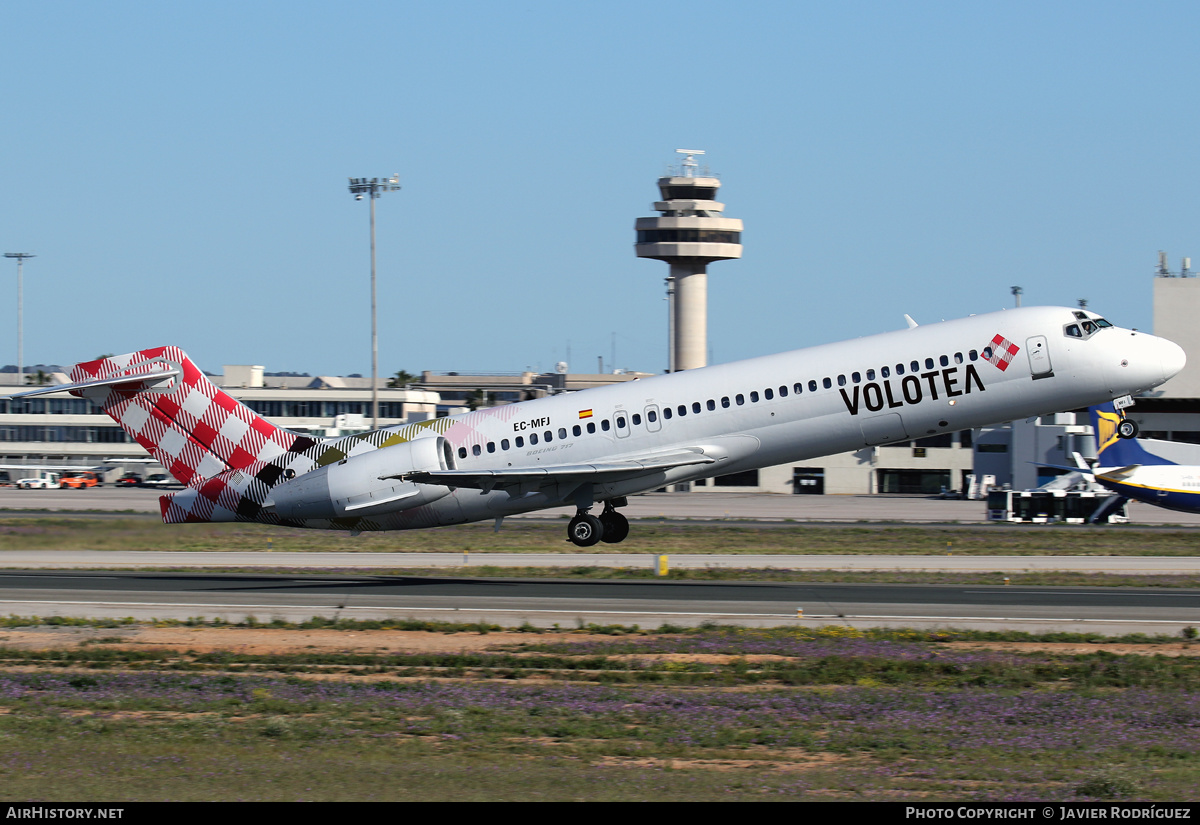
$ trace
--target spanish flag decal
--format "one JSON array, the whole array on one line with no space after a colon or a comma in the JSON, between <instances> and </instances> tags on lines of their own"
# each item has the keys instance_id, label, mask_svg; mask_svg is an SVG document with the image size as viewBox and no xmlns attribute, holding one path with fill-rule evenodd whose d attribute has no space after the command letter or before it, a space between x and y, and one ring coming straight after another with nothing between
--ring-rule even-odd
<instances>
[{"instance_id":1,"label":"spanish flag decal","mask_svg":"<svg viewBox=\"0 0 1200 825\"><path fill-rule=\"evenodd\" d=\"M593 416L593 409L588 409L579 411L579 419L587 419Z\"/></svg>"}]
</instances>

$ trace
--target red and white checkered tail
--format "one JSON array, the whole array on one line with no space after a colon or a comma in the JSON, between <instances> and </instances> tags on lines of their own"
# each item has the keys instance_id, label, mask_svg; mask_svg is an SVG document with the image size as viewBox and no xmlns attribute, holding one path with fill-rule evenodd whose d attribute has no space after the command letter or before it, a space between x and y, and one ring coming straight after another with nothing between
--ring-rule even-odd
<instances>
[{"instance_id":1,"label":"red and white checkered tail","mask_svg":"<svg viewBox=\"0 0 1200 825\"><path fill-rule=\"evenodd\" d=\"M174 347L162 347L78 364L71 372L73 395L92 399L181 483L194 487L230 469L263 480L267 486L273 484L289 461L316 443L306 436L277 427L214 385L181 349Z\"/></svg>"}]
</instances>

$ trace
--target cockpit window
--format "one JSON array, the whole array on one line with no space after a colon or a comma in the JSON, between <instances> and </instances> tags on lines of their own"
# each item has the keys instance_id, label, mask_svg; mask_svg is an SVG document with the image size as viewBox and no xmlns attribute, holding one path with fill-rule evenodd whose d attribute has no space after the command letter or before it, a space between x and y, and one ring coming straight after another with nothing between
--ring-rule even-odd
<instances>
[{"instance_id":1,"label":"cockpit window","mask_svg":"<svg viewBox=\"0 0 1200 825\"><path fill-rule=\"evenodd\" d=\"M1072 313L1079 319L1078 323L1069 324L1064 326L1064 334L1069 337L1087 339L1096 334L1104 328L1114 326L1102 317L1090 318L1079 312Z\"/></svg>"}]
</instances>

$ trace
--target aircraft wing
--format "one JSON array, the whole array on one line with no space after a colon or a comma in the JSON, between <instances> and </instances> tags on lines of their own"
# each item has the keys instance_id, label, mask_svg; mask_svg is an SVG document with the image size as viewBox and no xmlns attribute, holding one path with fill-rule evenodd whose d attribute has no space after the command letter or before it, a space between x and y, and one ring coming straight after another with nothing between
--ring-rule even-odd
<instances>
[{"instance_id":1,"label":"aircraft wing","mask_svg":"<svg viewBox=\"0 0 1200 825\"><path fill-rule=\"evenodd\" d=\"M634 477L655 471L688 465L715 464L719 459L695 450L682 450L672 452L632 456L604 462L573 464L544 465L539 467L459 470L421 471L380 477L395 478L422 483L480 489L486 492L496 488L573 480L611 480Z\"/></svg>"}]
</instances>

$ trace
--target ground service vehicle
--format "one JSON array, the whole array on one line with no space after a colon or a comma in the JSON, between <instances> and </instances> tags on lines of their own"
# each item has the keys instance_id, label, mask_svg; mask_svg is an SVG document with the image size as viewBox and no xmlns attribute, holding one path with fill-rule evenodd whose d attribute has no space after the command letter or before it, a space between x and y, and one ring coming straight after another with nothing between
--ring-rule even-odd
<instances>
[{"instance_id":1,"label":"ground service vehicle","mask_svg":"<svg viewBox=\"0 0 1200 825\"><path fill-rule=\"evenodd\" d=\"M97 473L88 471L69 471L63 473L59 485L62 488L79 489L102 486L102 481Z\"/></svg>"}]
</instances>

